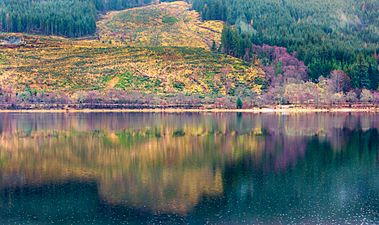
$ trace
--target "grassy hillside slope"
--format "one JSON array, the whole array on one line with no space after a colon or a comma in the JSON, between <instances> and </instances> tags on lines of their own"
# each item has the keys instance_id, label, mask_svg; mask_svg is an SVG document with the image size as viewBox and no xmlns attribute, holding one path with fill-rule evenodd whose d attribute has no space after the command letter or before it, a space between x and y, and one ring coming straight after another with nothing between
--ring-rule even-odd
<instances>
[{"instance_id":1,"label":"grassy hillside slope","mask_svg":"<svg viewBox=\"0 0 379 225\"><path fill-rule=\"evenodd\" d=\"M132 46L176 46L195 47L210 48L214 40L217 44L220 40L223 27L223 23L219 21L201 21L197 12L190 10L191 5L184 2L174 2L172 3L162 3L158 5L153 5L119 11L109 12L97 23L100 39L105 42L111 41Z\"/></svg>"},{"instance_id":2,"label":"grassy hillside slope","mask_svg":"<svg viewBox=\"0 0 379 225\"><path fill-rule=\"evenodd\" d=\"M25 44L14 46L0 45L0 86L4 87L13 86L13 90L22 91L27 86L38 91L43 91L51 92L62 91L70 95L80 91L120 89L127 91L137 91L162 95L178 93L218 96L223 95L235 95L241 92L260 92L265 80L265 76L263 70L257 67L252 67L240 60L221 54L213 53L208 49L213 40L219 43L222 24L216 21L201 22L197 13L189 10L189 5L183 2L175 2L110 13L99 22L99 40L86 40L19 34L0 34L0 40L4 40L10 37L20 37Z\"/></svg>"}]
</instances>

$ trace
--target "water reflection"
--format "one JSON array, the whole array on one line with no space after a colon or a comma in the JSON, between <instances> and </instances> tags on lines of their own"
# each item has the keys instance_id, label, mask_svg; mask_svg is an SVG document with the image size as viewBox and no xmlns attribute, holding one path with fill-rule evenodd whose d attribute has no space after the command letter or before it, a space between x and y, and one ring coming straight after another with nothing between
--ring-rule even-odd
<instances>
[{"instance_id":1,"label":"water reflection","mask_svg":"<svg viewBox=\"0 0 379 225\"><path fill-rule=\"evenodd\" d=\"M63 223L72 223L80 220L77 214L92 215L91 223L100 223L106 218L118 218L118 222L124 221L144 223L139 215L143 212L149 223L162 222L167 215L175 216L173 220L182 223L284 223L379 222L379 176L378 137L379 117L374 114L310 114L306 115L232 114L133 114L117 113L101 114L97 113L79 114L0 114L0 187L3 191L0 200L0 216L10 222L21 213L20 220L40 218L51 218L52 222L58 222L59 212L49 211L31 212L33 202L44 201L47 208L59 198L64 199L59 208L68 211L68 216L60 218ZM78 206L75 201L78 196L85 196ZM47 197L37 191L51 193ZM27 200L31 206L25 206Z\"/></svg>"}]
</instances>

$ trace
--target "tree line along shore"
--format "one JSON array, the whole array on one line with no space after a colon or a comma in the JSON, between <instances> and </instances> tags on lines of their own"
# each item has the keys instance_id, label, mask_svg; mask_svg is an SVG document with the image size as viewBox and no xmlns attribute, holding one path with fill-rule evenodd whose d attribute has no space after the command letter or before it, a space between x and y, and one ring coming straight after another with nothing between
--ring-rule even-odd
<instances>
[{"instance_id":1,"label":"tree line along shore","mask_svg":"<svg viewBox=\"0 0 379 225\"><path fill-rule=\"evenodd\" d=\"M63 92L46 92L34 90L29 88L21 92L13 92L12 89L0 89L0 110L47 109L71 109L75 110L86 109L117 109L121 110L126 109L138 110L155 109L159 110L174 109L207 110L211 109L218 110L247 110L266 109L268 108L278 110L328 110L332 109L357 110L371 110L379 107L379 94L366 89L362 90L352 90L346 93L340 92L333 92L331 88L332 84L329 79L317 84L311 82L305 83L284 85L284 93L272 93L270 92L260 95L246 97L232 96L214 96L175 94L163 95L140 93L142 92L127 92L120 90L97 91L79 92L69 95ZM324 85L320 87L320 83Z\"/></svg>"}]
</instances>

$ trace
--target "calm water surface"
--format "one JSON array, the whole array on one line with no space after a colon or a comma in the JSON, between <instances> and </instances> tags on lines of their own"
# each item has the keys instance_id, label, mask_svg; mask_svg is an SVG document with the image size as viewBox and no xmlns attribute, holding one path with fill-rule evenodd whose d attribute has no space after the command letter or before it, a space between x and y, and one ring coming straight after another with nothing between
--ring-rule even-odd
<instances>
[{"instance_id":1,"label":"calm water surface","mask_svg":"<svg viewBox=\"0 0 379 225\"><path fill-rule=\"evenodd\" d=\"M46 113L2 113L0 117L0 224L232 224L379 224L379 114L309 114L305 115L235 114L195 114L103 113L53 114Z\"/></svg>"}]
</instances>

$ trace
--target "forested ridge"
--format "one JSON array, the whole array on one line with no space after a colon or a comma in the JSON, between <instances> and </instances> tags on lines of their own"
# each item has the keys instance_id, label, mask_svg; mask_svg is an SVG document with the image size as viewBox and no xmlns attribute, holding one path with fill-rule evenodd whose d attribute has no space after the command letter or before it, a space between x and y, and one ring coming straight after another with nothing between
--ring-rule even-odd
<instances>
[{"instance_id":1,"label":"forested ridge","mask_svg":"<svg viewBox=\"0 0 379 225\"><path fill-rule=\"evenodd\" d=\"M97 12L104 12L110 10L117 10L139 6L152 3L155 0L0 0L0 31L11 32L18 32L37 33L51 35L61 35L71 37L76 37L94 34L96 31L96 20Z\"/></svg>"},{"instance_id":2,"label":"forested ridge","mask_svg":"<svg viewBox=\"0 0 379 225\"><path fill-rule=\"evenodd\" d=\"M332 70L344 70L353 79L353 88L377 88L377 78L374 78L373 73L377 73L377 69L379 45L379 1L375 0L265 0L194 0L193 8L200 12L203 19L213 19L226 21L230 25L224 29L221 50L229 54L249 60L254 57L253 45L269 45L286 47L288 51L294 54L307 65L310 78L315 81L321 76L328 76Z\"/></svg>"},{"instance_id":3,"label":"forested ridge","mask_svg":"<svg viewBox=\"0 0 379 225\"><path fill-rule=\"evenodd\" d=\"M94 6L90 0L39 0L35 1L29 0L0 0L0 30L8 32L17 32L40 33L49 35L53 34L73 37L74 36L81 36L96 33L96 11Z\"/></svg>"}]
</instances>

